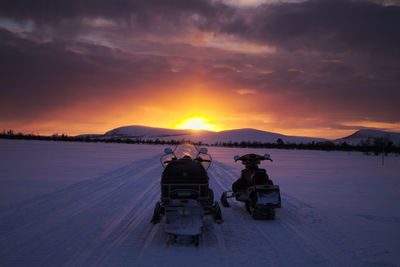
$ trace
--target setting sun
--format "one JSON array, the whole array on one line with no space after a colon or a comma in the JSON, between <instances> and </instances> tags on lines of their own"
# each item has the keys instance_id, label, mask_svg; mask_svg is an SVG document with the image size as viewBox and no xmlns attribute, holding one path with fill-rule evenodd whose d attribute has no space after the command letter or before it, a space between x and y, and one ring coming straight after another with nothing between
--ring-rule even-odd
<instances>
[{"instance_id":1,"label":"setting sun","mask_svg":"<svg viewBox=\"0 0 400 267\"><path fill-rule=\"evenodd\" d=\"M174 126L175 129L184 129L199 130L220 131L221 129L220 127L212 123L208 118L201 116L194 116L196 117L191 117L183 119L176 124Z\"/></svg>"}]
</instances>

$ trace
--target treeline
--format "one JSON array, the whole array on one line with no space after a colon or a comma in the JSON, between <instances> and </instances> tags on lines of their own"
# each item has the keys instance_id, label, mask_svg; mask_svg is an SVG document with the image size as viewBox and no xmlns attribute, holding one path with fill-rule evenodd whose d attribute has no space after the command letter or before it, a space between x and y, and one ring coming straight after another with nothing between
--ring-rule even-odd
<instances>
[{"instance_id":1,"label":"treeline","mask_svg":"<svg viewBox=\"0 0 400 267\"><path fill-rule=\"evenodd\" d=\"M265 142L244 141L240 142L218 142L215 146L229 147L252 148L264 148L287 149L313 150L336 151L357 151L362 152L365 154L371 154L378 155L383 153L387 155L387 154L392 153L400 154L400 147L396 146L389 140L387 138L377 137L378 138L368 139L365 141L361 141L359 145L352 145L345 142L335 143L331 141L315 142L315 141L308 143L285 143L279 138L275 143Z\"/></svg>"},{"instance_id":2,"label":"treeline","mask_svg":"<svg viewBox=\"0 0 400 267\"><path fill-rule=\"evenodd\" d=\"M376 155L393 153L400 154L400 147L393 144L389 139L380 137L363 141L358 145L352 145L345 142L335 143L330 141L303 143L286 143L281 139L279 137L275 143L267 142L246 141L238 142L218 142L210 145L213 146L228 147L251 148L264 148L287 149L312 150L337 151L357 151L362 152L365 154L372 154ZM143 144L166 145L174 146L181 143L191 143L198 146L207 145L200 142L193 142L186 140L168 140L136 138L135 139L127 138L112 138L101 136L69 136L65 134L54 134L50 136L44 136L32 134L15 133L14 131L10 130L7 131L3 130L0 134L0 138L11 139L39 140L52 141L83 142L119 143L132 144Z\"/></svg>"},{"instance_id":3,"label":"treeline","mask_svg":"<svg viewBox=\"0 0 400 267\"><path fill-rule=\"evenodd\" d=\"M113 143L136 144L145 144L166 145L170 145L174 146L181 143L186 142L191 143L197 146L205 145L201 142L193 142L186 140L166 140L154 139L154 140L138 138L133 139L129 138L110 138L99 136L100 137L88 136L69 136L66 134L59 134L57 133L50 136L46 136L31 134L16 133L12 130L7 131L3 130L0 134L0 138L7 139L15 139L32 140L55 141L77 142L108 143Z\"/></svg>"}]
</instances>

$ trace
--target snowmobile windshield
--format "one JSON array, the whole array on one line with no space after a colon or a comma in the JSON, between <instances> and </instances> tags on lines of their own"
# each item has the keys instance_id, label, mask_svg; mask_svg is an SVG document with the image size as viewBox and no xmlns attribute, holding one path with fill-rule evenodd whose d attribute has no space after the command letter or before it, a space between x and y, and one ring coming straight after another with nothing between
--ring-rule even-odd
<instances>
[{"instance_id":1,"label":"snowmobile windshield","mask_svg":"<svg viewBox=\"0 0 400 267\"><path fill-rule=\"evenodd\" d=\"M199 162L207 169L211 164L212 159L210 155L208 154L206 149L202 148L203 149L198 149L195 145L186 143L182 144L178 144L172 152L173 153L168 153L162 156L161 158L161 162L163 166L164 167L170 163L171 161L176 160L182 159L198 161Z\"/></svg>"},{"instance_id":2,"label":"snowmobile windshield","mask_svg":"<svg viewBox=\"0 0 400 267\"><path fill-rule=\"evenodd\" d=\"M187 158L195 159L199 153L197 149L194 145L190 144L180 144L179 146L178 144L173 152L178 159Z\"/></svg>"}]
</instances>

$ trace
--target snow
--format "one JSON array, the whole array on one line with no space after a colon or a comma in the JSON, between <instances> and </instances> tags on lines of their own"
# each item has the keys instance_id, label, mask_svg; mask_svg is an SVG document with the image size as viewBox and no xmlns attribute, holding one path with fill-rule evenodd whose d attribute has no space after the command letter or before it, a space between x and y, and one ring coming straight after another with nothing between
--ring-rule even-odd
<instances>
[{"instance_id":1,"label":"snow","mask_svg":"<svg viewBox=\"0 0 400 267\"><path fill-rule=\"evenodd\" d=\"M0 139L0 208L13 203L60 189L70 184L91 178L94 178L111 171L119 167L130 163L135 159L139 157L147 157L154 154L154 150L161 148L158 145L155 149L151 146L137 145L134 150L132 146L117 144L91 143L78 143L74 142L68 143L60 142L38 141L27 141L23 140L15 141Z\"/></svg>"},{"instance_id":2,"label":"snow","mask_svg":"<svg viewBox=\"0 0 400 267\"><path fill-rule=\"evenodd\" d=\"M208 147L214 161L209 170L211 184L217 199L238 176L242 167L240 163L234 163L232 157L250 152L262 154L269 152L274 162L263 163L273 181L280 186L282 197L282 208L277 211L276 221L255 221L247 214L243 204L230 200L231 208L222 208L224 223L215 225L211 218L206 218L204 231L198 248L184 242L169 244L162 224L152 225L150 221L155 203L159 197L159 181L162 170L158 158L165 147L141 145L0 140L0 182L1 206L0 213L0 266L250 266L398 266L400 256L400 157L387 157L383 167L380 157L366 156L360 153L287 150L264 150Z\"/></svg>"}]
</instances>

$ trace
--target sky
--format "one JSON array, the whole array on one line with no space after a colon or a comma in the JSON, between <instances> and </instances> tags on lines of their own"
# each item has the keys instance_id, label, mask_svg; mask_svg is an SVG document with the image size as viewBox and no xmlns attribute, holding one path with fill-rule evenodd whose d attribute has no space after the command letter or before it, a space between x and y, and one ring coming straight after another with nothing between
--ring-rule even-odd
<instances>
[{"instance_id":1,"label":"sky","mask_svg":"<svg viewBox=\"0 0 400 267\"><path fill-rule=\"evenodd\" d=\"M139 125L170 128L182 128L188 120L200 122L211 130L251 128L291 135L336 138L343 137L365 127L400 132L400 0L313 0L309 1L293 0L88 0L14 0L0 2L0 129L39 134L65 133L71 135L90 133L103 133L117 127L129 125Z\"/></svg>"}]
</instances>

